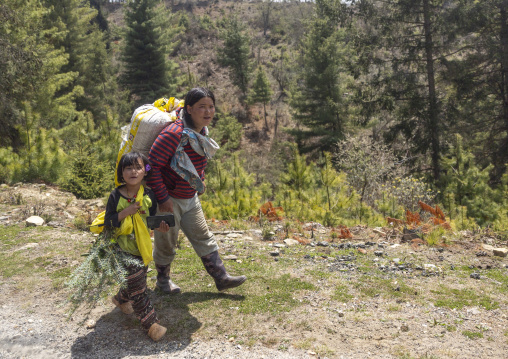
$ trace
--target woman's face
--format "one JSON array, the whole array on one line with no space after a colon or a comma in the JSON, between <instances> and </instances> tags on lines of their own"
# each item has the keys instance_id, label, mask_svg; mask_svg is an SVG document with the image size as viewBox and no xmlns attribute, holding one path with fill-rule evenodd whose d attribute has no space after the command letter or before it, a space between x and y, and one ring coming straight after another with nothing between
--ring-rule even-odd
<instances>
[{"instance_id":1,"label":"woman's face","mask_svg":"<svg viewBox=\"0 0 508 359\"><path fill-rule=\"evenodd\" d=\"M209 97L202 98L191 106L187 105L187 112L191 117L194 124L194 130L199 132L206 126L210 125L213 118L215 112L215 108L213 100Z\"/></svg>"}]
</instances>

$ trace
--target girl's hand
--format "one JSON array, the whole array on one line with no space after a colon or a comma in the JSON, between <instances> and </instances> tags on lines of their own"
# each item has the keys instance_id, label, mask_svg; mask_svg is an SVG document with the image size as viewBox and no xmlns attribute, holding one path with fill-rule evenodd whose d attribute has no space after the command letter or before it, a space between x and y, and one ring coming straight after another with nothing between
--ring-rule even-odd
<instances>
[{"instance_id":1,"label":"girl's hand","mask_svg":"<svg viewBox=\"0 0 508 359\"><path fill-rule=\"evenodd\" d=\"M126 216L135 214L141 207L140 203L138 202L133 202L133 203L123 210L122 212L125 212Z\"/></svg>"},{"instance_id":2,"label":"girl's hand","mask_svg":"<svg viewBox=\"0 0 508 359\"><path fill-rule=\"evenodd\" d=\"M156 228L156 230L163 233L168 232L170 228L168 224L164 221L162 221L159 228Z\"/></svg>"},{"instance_id":3,"label":"girl's hand","mask_svg":"<svg viewBox=\"0 0 508 359\"><path fill-rule=\"evenodd\" d=\"M140 202L134 202L126 208L120 212L118 214L118 219L119 223L121 221L130 215L132 215L136 213L141 207L142 206L138 203Z\"/></svg>"}]
</instances>

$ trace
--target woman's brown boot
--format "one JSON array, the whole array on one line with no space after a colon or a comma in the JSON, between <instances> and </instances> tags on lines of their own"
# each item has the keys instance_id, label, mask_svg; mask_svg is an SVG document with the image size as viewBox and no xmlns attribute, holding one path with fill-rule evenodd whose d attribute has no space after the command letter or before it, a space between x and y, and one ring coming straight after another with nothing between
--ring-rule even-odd
<instances>
[{"instance_id":1,"label":"woman's brown boot","mask_svg":"<svg viewBox=\"0 0 508 359\"><path fill-rule=\"evenodd\" d=\"M157 272L157 276L156 287L158 288L163 292L167 294L176 294L181 292L181 288L172 282L169 275L170 271L170 265L161 265L155 264Z\"/></svg>"},{"instance_id":2,"label":"woman's brown boot","mask_svg":"<svg viewBox=\"0 0 508 359\"><path fill-rule=\"evenodd\" d=\"M163 337L167 330L166 328L162 326L157 323L155 323L151 325L148 332L148 335L152 340L157 341L158 341Z\"/></svg>"},{"instance_id":3,"label":"woman's brown boot","mask_svg":"<svg viewBox=\"0 0 508 359\"><path fill-rule=\"evenodd\" d=\"M214 278L217 289L221 291L239 286L244 283L247 278L243 275L239 276L231 276L227 273L223 263L219 255L218 250L211 253L202 257L201 258L203 264L209 275Z\"/></svg>"}]
</instances>

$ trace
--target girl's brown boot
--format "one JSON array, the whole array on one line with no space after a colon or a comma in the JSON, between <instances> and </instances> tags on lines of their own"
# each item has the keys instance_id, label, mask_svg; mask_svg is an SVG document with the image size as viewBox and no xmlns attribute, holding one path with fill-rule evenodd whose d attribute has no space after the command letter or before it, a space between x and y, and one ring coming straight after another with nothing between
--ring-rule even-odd
<instances>
[{"instance_id":1,"label":"girl's brown boot","mask_svg":"<svg viewBox=\"0 0 508 359\"><path fill-rule=\"evenodd\" d=\"M163 337L167 330L166 328L162 326L157 323L155 323L151 325L148 332L148 335L152 340L157 341L161 339Z\"/></svg>"},{"instance_id":2,"label":"girl's brown boot","mask_svg":"<svg viewBox=\"0 0 508 359\"><path fill-rule=\"evenodd\" d=\"M134 313L134 311L131 302L120 303L118 299L114 296L112 298L113 305L114 303L123 313L129 315L133 313Z\"/></svg>"}]
</instances>

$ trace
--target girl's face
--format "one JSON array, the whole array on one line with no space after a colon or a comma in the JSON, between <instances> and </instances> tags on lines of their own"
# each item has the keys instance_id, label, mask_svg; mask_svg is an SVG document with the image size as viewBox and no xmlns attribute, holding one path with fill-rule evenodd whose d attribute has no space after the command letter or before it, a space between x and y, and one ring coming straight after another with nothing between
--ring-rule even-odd
<instances>
[{"instance_id":1,"label":"girl's face","mask_svg":"<svg viewBox=\"0 0 508 359\"><path fill-rule=\"evenodd\" d=\"M123 168L122 172L123 178L125 183L129 185L136 185L140 184L145 177L146 173L142 159L138 158L136 164L130 165Z\"/></svg>"},{"instance_id":2,"label":"girl's face","mask_svg":"<svg viewBox=\"0 0 508 359\"><path fill-rule=\"evenodd\" d=\"M195 127L194 130L198 132L202 130L206 126L210 125L211 122L215 113L215 108L213 100L209 97L203 97L198 101L191 106L187 105L187 112L191 117Z\"/></svg>"}]
</instances>

